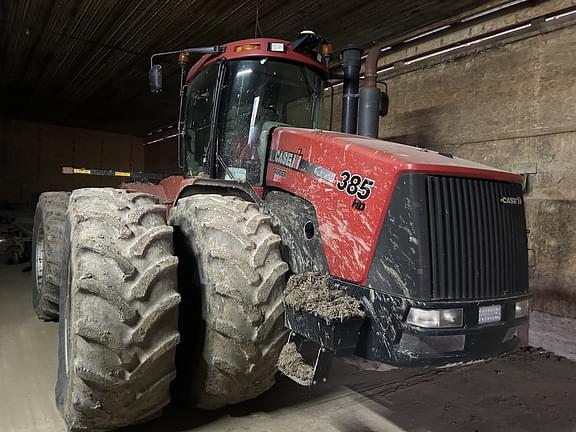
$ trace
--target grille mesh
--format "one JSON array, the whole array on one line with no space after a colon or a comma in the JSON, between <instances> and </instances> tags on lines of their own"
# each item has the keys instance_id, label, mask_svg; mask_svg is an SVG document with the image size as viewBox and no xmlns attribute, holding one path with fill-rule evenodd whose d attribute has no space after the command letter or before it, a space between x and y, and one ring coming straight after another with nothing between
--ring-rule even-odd
<instances>
[{"instance_id":1,"label":"grille mesh","mask_svg":"<svg viewBox=\"0 0 576 432\"><path fill-rule=\"evenodd\" d=\"M502 197L522 197L521 185L491 181L449 177L427 176L428 214L430 237L432 299L476 299L500 297L523 293L527 285L526 227L522 205L501 202Z\"/></svg>"}]
</instances>

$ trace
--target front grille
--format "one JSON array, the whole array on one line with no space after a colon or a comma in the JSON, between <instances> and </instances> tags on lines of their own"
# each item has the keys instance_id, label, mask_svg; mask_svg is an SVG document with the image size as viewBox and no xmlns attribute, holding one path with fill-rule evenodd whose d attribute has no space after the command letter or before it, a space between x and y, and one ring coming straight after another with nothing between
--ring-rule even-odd
<instances>
[{"instance_id":1,"label":"front grille","mask_svg":"<svg viewBox=\"0 0 576 432\"><path fill-rule=\"evenodd\" d=\"M523 205L512 199L522 196L521 186L516 184L454 177L426 176L426 182L430 253L431 290L433 299L479 299L499 297L524 293L528 285L526 231Z\"/></svg>"}]
</instances>

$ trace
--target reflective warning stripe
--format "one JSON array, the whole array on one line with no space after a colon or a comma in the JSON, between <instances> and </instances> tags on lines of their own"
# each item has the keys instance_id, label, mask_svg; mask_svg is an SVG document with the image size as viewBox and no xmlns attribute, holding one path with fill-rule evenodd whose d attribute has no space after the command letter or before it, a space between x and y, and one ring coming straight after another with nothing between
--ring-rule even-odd
<instances>
[{"instance_id":1,"label":"reflective warning stripe","mask_svg":"<svg viewBox=\"0 0 576 432\"><path fill-rule=\"evenodd\" d=\"M91 170L87 169L74 168L73 171L74 174L91 174Z\"/></svg>"},{"instance_id":2,"label":"reflective warning stripe","mask_svg":"<svg viewBox=\"0 0 576 432\"><path fill-rule=\"evenodd\" d=\"M165 175L154 173L133 172L127 171L121 171L101 169L90 169L80 168L66 167L62 167L62 174L80 174L84 175L105 176L119 177L140 179L141 181L160 180L166 177Z\"/></svg>"},{"instance_id":3,"label":"reflective warning stripe","mask_svg":"<svg viewBox=\"0 0 576 432\"><path fill-rule=\"evenodd\" d=\"M62 167L62 173L67 174L82 174L86 175L107 176L130 177L133 176L131 172L123 171L108 170L92 169L78 168L66 167Z\"/></svg>"}]
</instances>

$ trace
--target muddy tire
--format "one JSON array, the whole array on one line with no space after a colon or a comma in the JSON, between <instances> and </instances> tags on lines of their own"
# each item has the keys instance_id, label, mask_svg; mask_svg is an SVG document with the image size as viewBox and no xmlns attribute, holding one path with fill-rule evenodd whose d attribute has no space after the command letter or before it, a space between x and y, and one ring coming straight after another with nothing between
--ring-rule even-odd
<instances>
[{"instance_id":1,"label":"muddy tire","mask_svg":"<svg viewBox=\"0 0 576 432\"><path fill-rule=\"evenodd\" d=\"M165 225L165 207L158 204L157 199L149 195L113 189L80 189L72 193L66 222L63 260L66 264L62 277L58 383L56 387L57 404L70 430L108 430L140 421L158 412L170 401L169 386L175 375L175 348L179 341L177 318L180 297L176 290L176 278L177 258L173 255L171 227Z\"/></svg>"},{"instance_id":2,"label":"muddy tire","mask_svg":"<svg viewBox=\"0 0 576 432\"><path fill-rule=\"evenodd\" d=\"M47 192L40 195L35 214L31 258L34 277L33 300L33 307L39 319L46 321L57 321L59 316L60 275L61 271L60 264L63 242L63 229L70 196L70 192Z\"/></svg>"},{"instance_id":3,"label":"muddy tire","mask_svg":"<svg viewBox=\"0 0 576 432\"><path fill-rule=\"evenodd\" d=\"M190 387L196 406L207 409L212 409L254 398L273 386L279 353L287 338L283 320L284 311L282 299L288 265L282 260L279 249L281 238L272 232L270 218L260 212L256 205L237 197L214 195L196 195L181 199L173 210L170 222L178 232L178 237L186 246L187 255L193 257L193 264L196 270L195 286L184 289L200 290L204 333L199 349L199 360Z\"/></svg>"}]
</instances>

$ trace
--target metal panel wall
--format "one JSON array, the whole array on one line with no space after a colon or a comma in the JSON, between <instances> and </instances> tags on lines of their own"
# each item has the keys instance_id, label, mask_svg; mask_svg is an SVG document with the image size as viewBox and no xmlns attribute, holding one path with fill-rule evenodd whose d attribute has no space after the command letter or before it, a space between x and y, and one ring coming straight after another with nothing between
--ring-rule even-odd
<instances>
[{"instance_id":1,"label":"metal panel wall","mask_svg":"<svg viewBox=\"0 0 576 432\"><path fill-rule=\"evenodd\" d=\"M117 186L122 179L81 175L65 175L61 172L63 166L70 166L96 168L106 168L122 170L143 170L144 160L144 153L141 139L133 136L82 129L62 127L39 123L0 119L0 203L5 202L12 204L26 203L33 204L41 192L53 190L71 190L76 188L92 186Z\"/></svg>"}]
</instances>

